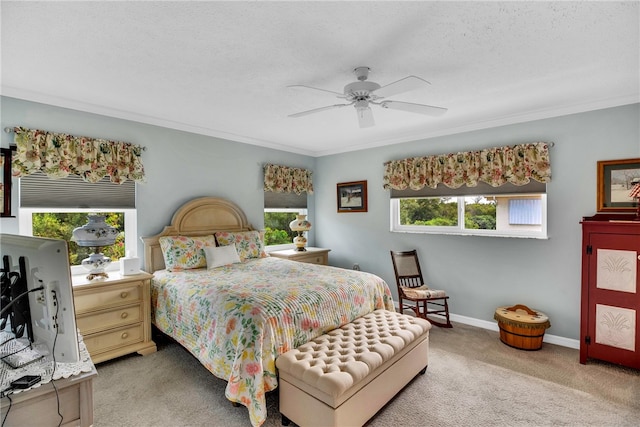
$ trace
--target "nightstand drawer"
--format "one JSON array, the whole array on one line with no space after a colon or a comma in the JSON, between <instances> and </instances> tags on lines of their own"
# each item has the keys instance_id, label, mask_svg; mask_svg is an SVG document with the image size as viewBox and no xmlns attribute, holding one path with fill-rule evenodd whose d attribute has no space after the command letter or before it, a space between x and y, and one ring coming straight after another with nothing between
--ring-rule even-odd
<instances>
[{"instance_id":1,"label":"nightstand drawer","mask_svg":"<svg viewBox=\"0 0 640 427\"><path fill-rule=\"evenodd\" d=\"M91 355L97 354L106 351L119 348L131 344L142 342L144 336L143 323L108 331L104 333L98 333L83 337L87 348Z\"/></svg>"},{"instance_id":2,"label":"nightstand drawer","mask_svg":"<svg viewBox=\"0 0 640 427\"><path fill-rule=\"evenodd\" d=\"M313 255L306 257L300 257L296 260L300 262L310 263L314 264L325 265L327 264L326 257L326 255L322 254L318 255L314 254Z\"/></svg>"},{"instance_id":3,"label":"nightstand drawer","mask_svg":"<svg viewBox=\"0 0 640 427\"><path fill-rule=\"evenodd\" d=\"M103 330L115 327L141 322L143 318L142 305L137 304L126 307L121 307L94 313L87 315L78 315L76 320L77 326L80 330L81 334L86 335Z\"/></svg>"},{"instance_id":4,"label":"nightstand drawer","mask_svg":"<svg viewBox=\"0 0 640 427\"><path fill-rule=\"evenodd\" d=\"M77 314L105 308L111 306L119 306L136 302L142 300L143 281L136 281L120 287L112 286L107 287L103 290L94 290L90 293L78 293L74 295L74 300L75 310Z\"/></svg>"},{"instance_id":5,"label":"nightstand drawer","mask_svg":"<svg viewBox=\"0 0 640 427\"><path fill-rule=\"evenodd\" d=\"M328 265L328 254L331 249L308 247L306 251L299 251L290 249L288 250L273 251L269 252L269 255L274 257L286 259L299 262L323 265Z\"/></svg>"}]
</instances>

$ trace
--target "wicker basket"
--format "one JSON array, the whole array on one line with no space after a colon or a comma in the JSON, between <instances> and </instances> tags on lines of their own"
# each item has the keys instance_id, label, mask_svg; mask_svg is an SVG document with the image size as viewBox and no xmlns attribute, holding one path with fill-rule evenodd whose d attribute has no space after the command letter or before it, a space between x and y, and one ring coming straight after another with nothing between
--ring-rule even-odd
<instances>
[{"instance_id":1,"label":"wicker basket","mask_svg":"<svg viewBox=\"0 0 640 427\"><path fill-rule=\"evenodd\" d=\"M511 307L499 307L495 312L494 319L498 321L498 325L500 330L500 340L505 344L515 348L526 350L539 350L542 346L545 330L551 326L548 317L542 313L532 310L526 306L519 304Z\"/></svg>"}]
</instances>

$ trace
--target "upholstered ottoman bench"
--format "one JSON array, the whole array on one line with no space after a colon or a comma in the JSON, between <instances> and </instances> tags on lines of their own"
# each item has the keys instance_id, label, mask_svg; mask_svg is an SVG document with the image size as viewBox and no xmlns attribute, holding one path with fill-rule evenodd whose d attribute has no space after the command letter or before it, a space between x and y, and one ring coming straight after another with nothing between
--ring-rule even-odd
<instances>
[{"instance_id":1,"label":"upholstered ottoman bench","mask_svg":"<svg viewBox=\"0 0 640 427\"><path fill-rule=\"evenodd\" d=\"M374 415L410 381L419 373L425 373L428 363L429 331L432 325L426 320L385 310L377 310L341 327L331 331L293 350L288 351L275 359L279 377L279 401L282 423L287 426L291 420L301 427L314 426L361 426Z\"/></svg>"}]
</instances>

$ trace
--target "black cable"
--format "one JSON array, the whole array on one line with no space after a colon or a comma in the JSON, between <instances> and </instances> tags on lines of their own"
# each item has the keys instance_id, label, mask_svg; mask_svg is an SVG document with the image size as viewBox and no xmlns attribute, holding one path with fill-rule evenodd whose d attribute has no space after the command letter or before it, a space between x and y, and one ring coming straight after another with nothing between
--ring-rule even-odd
<instances>
[{"instance_id":1,"label":"black cable","mask_svg":"<svg viewBox=\"0 0 640 427\"><path fill-rule=\"evenodd\" d=\"M59 393L55 383L54 377L56 366L55 350L59 331L59 324L58 326L57 321L59 310L59 306L56 293L55 291L51 291L53 294L53 300L56 307L55 316L54 315L56 334L55 332L54 340L51 352L52 352L53 368L51 375L51 383L56 394L57 410L58 416L61 418L57 426L60 427L65 417L61 413ZM9 394L7 394L2 397L7 397L9 401L9 406L0 427L4 427L7 418L12 406L12 401ZM44 287L25 292L18 296L17 300L30 292L44 289ZM10 392L14 389L6 389L1 393ZM5 343L11 340L12 339L5 341ZM18 351L26 349L26 347ZM18 353L15 352L11 354Z\"/></svg>"},{"instance_id":2,"label":"black cable","mask_svg":"<svg viewBox=\"0 0 640 427\"><path fill-rule=\"evenodd\" d=\"M0 342L0 347L9 342L13 340L17 340L17 338L18 337L14 336L10 338L1 343Z\"/></svg>"},{"instance_id":3,"label":"black cable","mask_svg":"<svg viewBox=\"0 0 640 427\"><path fill-rule=\"evenodd\" d=\"M2 426L4 426L7 419L12 406L12 399L10 398L10 394L7 394L3 397L6 397L9 401L9 407L2 421L1 427ZM13 389L7 389L9 390L4 390L6 391L10 391Z\"/></svg>"},{"instance_id":4,"label":"black cable","mask_svg":"<svg viewBox=\"0 0 640 427\"><path fill-rule=\"evenodd\" d=\"M27 349L31 348L31 344L25 346L24 347L14 351L13 352L2 356L0 359L4 360L6 358L16 354ZM23 366L22 364L20 367Z\"/></svg>"},{"instance_id":5,"label":"black cable","mask_svg":"<svg viewBox=\"0 0 640 427\"><path fill-rule=\"evenodd\" d=\"M58 427L62 425L64 418L60 410L60 400L57 388L55 384L54 375L56 368L56 364L55 351L59 330L59 326L57 323L59 308L56 291L52 289L53 299L54 303L56 307L55 316L55 328L56 332L54 338L53 346L52 350L53 368L51 376L51 382L53 386L56 396L57 406L57 410L60 420Z\"/></svg>"},{"instance_id":6,"label":"black cable","mask_svg":"<svg viewBox=\"0 0 640 427\"><path fill-rule=\"evenodd\" d=\"M29 290L26 291L14 298L4 307L0 310L0 316L6 312L14 303L21 299L25 296L32 292L40 291L45 289L44 286L43 286Z\"/></svg>"}]
</instances>

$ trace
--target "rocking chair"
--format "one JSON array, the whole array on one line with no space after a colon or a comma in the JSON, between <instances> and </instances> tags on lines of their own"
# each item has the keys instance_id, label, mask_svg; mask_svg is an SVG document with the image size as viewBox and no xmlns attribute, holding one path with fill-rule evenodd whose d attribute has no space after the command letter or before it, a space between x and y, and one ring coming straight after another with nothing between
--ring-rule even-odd
<instances>
[{"instance_id":1,"label":"rocking chair","mask_svg":"<svg viewBox=\"0 0 640 427\"><path fill-rule=\"evenodd\" d=\"M453 328L449 318L448 299L449 298L444 290L438 290L430 289L424 282L416 250L408 251L390 251L392 260L398 289L399 301L399 310L402 314L404 309L410 309L414 311L417 316L426 319L434 325L446 328ZM444 316L445 322L433 320L432 315Z\"/></svg>"}]
</instances>

